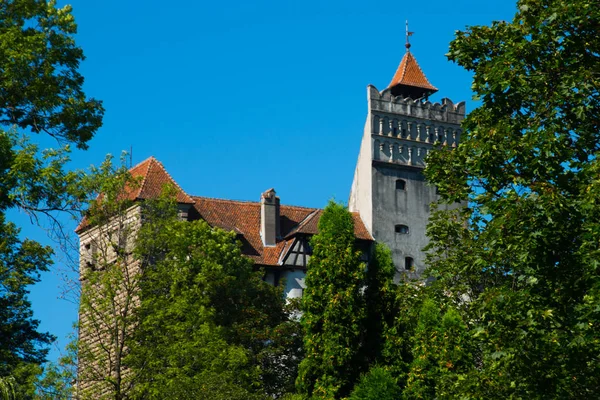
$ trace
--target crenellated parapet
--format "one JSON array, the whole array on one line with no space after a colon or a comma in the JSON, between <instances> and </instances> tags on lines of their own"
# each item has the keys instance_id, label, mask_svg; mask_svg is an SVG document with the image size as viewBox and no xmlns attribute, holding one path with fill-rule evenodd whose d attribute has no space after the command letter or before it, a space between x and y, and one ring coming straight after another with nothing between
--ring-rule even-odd
<instances>
[{"instance_id":1,"label":"crenellated parapet","mask_svg":"<svg viewBox=\"0 0 600 400\"><path fill-rule=\"evenodd\" d=\"M369 110L374 114L380 113L384 114L392 114L421 119L444 122L451 124L460 125L465 116L466 109L464 101L454 104L450 99L446 98L442 99L442 103L433 103L419 99L415 100L411 98L403 98L399 96L393 96L389 88L381 92L375 87L369 84L368 89Z\"/></svg>"},{"instance_id":2,"label":"crenellated parapet","mask_svg":"<svg viewBox=\"0 0 600 400\"><path fill-rule=\"evenodd\" d=\"M373 142L372 151L372 159L377 161L421 167L425 167L425 158L435 145L454 147L458 145L462 131L459 125L465 116L465 102L454 104L449 98L444 98L441 103L435 103L392 95L389 89L379 92L374 86L369 85L368 92L370 127Z\"/></svg>"}]
</instances>

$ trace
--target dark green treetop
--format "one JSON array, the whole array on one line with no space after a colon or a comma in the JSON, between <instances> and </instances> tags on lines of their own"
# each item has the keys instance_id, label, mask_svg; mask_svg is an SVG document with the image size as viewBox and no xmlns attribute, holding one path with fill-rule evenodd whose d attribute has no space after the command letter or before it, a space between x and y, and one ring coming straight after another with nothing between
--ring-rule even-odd
<instances>
[{"instance_id":1,"label":"dark green treetop","mask_svg":"<svg viewBox=\"0 0 600 400\"><path fill-rule=\"evenodd\" d=\"M76 45L74 38L77 28L70 6L58 8L55 1L37 0L9 0L0 2L0 70L3 74L0 78L0 124L6 126L15 126L38 133L44 132L61 141L74 144L80 148L87 148L87 143L102 124L103 109L101 103L97 100L87 98L82 90L83 76L78 72L78 68L84 57L82 49Z\"/></svg>"},{"instance_id":2,"label":"dark green treetop","mask_svg":"<svg viewBox=\"0 0 600 400\"><path fill-rule=\"evenodd\" d=\"M297 387L302 394L319 398L331 399L347 396L362 371L361 346L364 324L365 311L362 290L364 284L366 265L360 258L360 252L355 249L354 225L352 217L347 208L332 201L324 210L318 225L318 233L310 240L313 252L308 265L302 302L303 313L301 322L304 330L304 343L305 357L300 366Z\"/></svg>"}]
</instances>

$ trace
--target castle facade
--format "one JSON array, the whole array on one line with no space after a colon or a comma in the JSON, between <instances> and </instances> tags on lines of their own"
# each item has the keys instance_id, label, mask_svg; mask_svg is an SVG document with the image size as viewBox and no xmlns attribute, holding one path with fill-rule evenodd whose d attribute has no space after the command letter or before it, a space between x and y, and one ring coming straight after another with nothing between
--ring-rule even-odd
<instances>
[{"instance_id":1,"label":"castle facade","mask_svg":"<svg viewBox=\"0 0 600 400\"><path fill-rule=\"evenodd\" d=\"M398 277L406 273L418 278L425 268L423 248L427 243L426 230L431 204L438 199L436 188L426 183L423 172L427 154L442 146L457 147L461 133L460 123L465 118L465 102L455 104L446 97L440 103L430 103L427 98L438 90L431 85L411 52L407 42L407 50L389 86L381 92L371 84L367 88L367 116L349 199L349 207L354 219L357 245L364 253L367 261L370 245L375 241L383 242L391 249ZM300 297L304 288L304 277L311 252L309 243L311 236L317 233L317 225L323 210L282 204L274 189L270 189L261 194L257 202L227 200L188 195L173 179L158 160L151 157L131 169L131 174L141 180L140 188L128 194L131 200L143 200L158 196L164 184L169 183L176 188L181 217L189 220L203 219L213 226L235 232L242 245L243 253L254 260L256 265L265 271L265 280L275 285L285 281L287 297ZM78 228L83 269L96 232L82 225Z\"/></svg>"}]
</instances>

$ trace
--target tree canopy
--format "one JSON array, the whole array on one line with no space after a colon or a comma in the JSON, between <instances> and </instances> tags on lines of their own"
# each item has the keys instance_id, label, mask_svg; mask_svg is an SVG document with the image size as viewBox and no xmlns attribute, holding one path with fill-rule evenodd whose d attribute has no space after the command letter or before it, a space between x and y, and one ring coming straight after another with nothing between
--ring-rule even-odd
<instances>
[{"instance_id":1,"label":"tree canopy","mask_svg":"<svg viewBox=\"0 0 600 400\"><path fill-rule=\"evenodd\" d=\"M600 232L598 203L600 162L600 40L596 32L600 22L600 9L594 0L522 0L517 3L518 11L512 22L495 22L490 26L475 26L457 34L450 47L449 58L473 73L473 91L482 104L470 113L463 123L464 134L456 151L434 151L428 160L427 177L439 190L445 201L469 200L468 207L451 211L436 211L430 223L429 271L442 301L451 301L467 322L478 366L461 377L466 382L479 382L475 385L462 385L462 396L486 398L588 398L600 388L598 333L600 295L599 254Z\"/></svg>"},{"instance_id":2,"label":"tree canopy","mask_svg":"<svg viewBox=\"0 0 600 400\"><path fill-rule=\"evenodd\" d=\"M87 98L82 90L83 78L78 71L79 65L84 58L82 50L75 44L76 25L69 6L58 8L55 1L35 0L9 0L0 2L0 231L2 237L0 250L0 377L11 376L19 398L28 398L33 392L33 377L39 370L38 365L44 361L52 335L38 332L39 322L33 318L30 304L27 298L28 286L39 280L40 274L51 265L51 249L29 240L18 239L19 228L7 220L5 211L17 207L26 212L35 221L39 214L50 216L52 224L59 221L51 213L61 210L75 211L73 207L78 201L68 189L80 175L65 170L70 143L84 150L102 122L103 108L99 101ZM24 136L30 132L47 134L58 140L63 149L42 151Z\"/></svg>"},{"instance_id":3,"label":"tree canopy","mask_svg":"<svg viewBox=\"0 0 600 400\"><path fill-rule=\"evenodd\" d=\"M243 255L234 233L211 227L204 221L182 221L177 218L176 207L171 198L142 205L143 223L137 239L136 252L142 265L140 284L139 324L130 343L131 355L126 362L139 377L135 396L141 398L160 399L164 398L259 399L280 395L292 387L300 346L296 323L288 319L282 288L273 286L262 280L262 272L254 270L252 261Z\"/></svg>"},{"instance_id":4,"label":"tree canopy","mask_svg":"<svg viewBox=\"0 0 600 400\"><path fill-rule=\"evenodd\" d=\"M88 99L82 89L84 78L77 70L84 57L82 49L76 45L74 38L77 28L70 5L58 8L55 0L7 0L0 3L0 70L3 74L0 78L0 124L7 126L15 126L38 133L46 133L62 141L75 144L78 148L87 148L87 143L102 124L103 108L98 100Z\"/></svg>"},{"instance_id":5,"label":"tree canopy","mask_svg":"<svg viewBox=\"0 0 600 400\"><path fill-rule=\"evenodd\" d=\"M304 347L306 355L301 364L297 384L299 390L305 395L328 399L347 396L362 371L361 347L365 318L365 310L362 289L365 280L366 264L361 261L361 253L355 248L354 224L352 216L345 207L334 202L330 202L323 212L318 224L319 233L311 238L312 255L307 266L306 285L302 300L302 324L304 332Z\"/></svg>"}]
</instances>

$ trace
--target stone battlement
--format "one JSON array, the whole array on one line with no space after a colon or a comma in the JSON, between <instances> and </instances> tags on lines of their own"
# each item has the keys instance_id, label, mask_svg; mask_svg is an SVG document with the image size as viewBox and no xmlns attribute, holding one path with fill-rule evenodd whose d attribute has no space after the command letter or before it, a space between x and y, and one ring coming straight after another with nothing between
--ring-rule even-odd
<instances>
[{"instance_id":1,"label":"stone battlement","mask_svg":"<svg viewBox=\"0 0 600 400\"><path fill-rule=\"evenodd\" d=\"M466 109L464 101L454 104L450 99L446 98L442 99L442 103L432 103L428 101L416 100L398 97L392 95L390 89L386 89L380 92L375 86L369 85L367 88L368 94L369 110L373 113L391 114L442 122L459 125L465 117Z\"/></svg>"}]
</instances>

